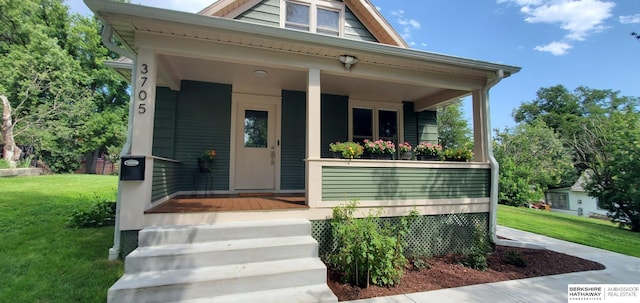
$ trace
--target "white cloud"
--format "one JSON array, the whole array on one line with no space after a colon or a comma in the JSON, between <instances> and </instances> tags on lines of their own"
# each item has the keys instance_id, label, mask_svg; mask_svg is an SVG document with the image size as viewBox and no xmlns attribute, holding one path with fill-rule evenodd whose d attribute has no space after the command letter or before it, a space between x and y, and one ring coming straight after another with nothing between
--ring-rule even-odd
<instances>
[{"instance_id":1,"label":"white cloud","mask_svg":"<svg viewBox=\"0 0 640 303\"><path fill-rule=\"evenodd\" d=\"M548 52L556 56L559 56L567 54L568 50L572 48L572 45L569 44L565 42L559 41L555 41L546 45L536 46L534 49L538 51L544 52Z\"/></svg>"},{"instance_id":2,"label":"white cloud","mask_svg":"<svg viewBox=\"0 0 640 303\"><path fill-rule=\"evenodd\" d=\"M527 15L525 21L532 23L548 23L552 24L559 23L561 28L569 32L565 37L569 39L582 41L591 33L601 31L604 27L603 22L611 16L611 11L616 4L612 2L605 2L597 0L584 0L576 1L562 0L564 1L553 2L553 4L547 4L536 6L522 6L521 11Z\"/></svg>"},{"instance_id":3,"label":"white cloud","mask_svg":"<svg viewBox=\"0 0 640 303\"><path fill-rule=\"evenodd\" d=\"M612 16L612 11L616 4L612 2L604 0L497 0L497 3L508 3L519 6L521 11L525 16L524 20L529 23L541 23L558 25L563 30L567 31L562 42L552 42L543 46L537 46L535 50L546 51L556 55L561 55L566 53L566 51L572 47L569 41L583 41L591 34L601 31L605 28L604 22Z\"/></svg>"},{"instance_id":4,"label":"white cloud","mask_svg":"<svg viewBox=\"0 0 640 303\"><path fill-rule=\"evenodd\" d=\"M631 24L640 23L640 12L639 14L623 16L619 16L619 22L623 24Z\"/></svg>"},{"instance_id":5,"label":"white cloud","mask_svg":"<svg viewBox=\"0 0 640 303\"><path fill-rule=\"evenodd\" d=\"M405 10L398 10L396 11L392 11L391 14L392 16L396 17L396 22L401 26L400 33L405 40L412 38L412 32L421 28L421 23L414 19L405 18L404 16Z\"/></svg>"}]
</instances>

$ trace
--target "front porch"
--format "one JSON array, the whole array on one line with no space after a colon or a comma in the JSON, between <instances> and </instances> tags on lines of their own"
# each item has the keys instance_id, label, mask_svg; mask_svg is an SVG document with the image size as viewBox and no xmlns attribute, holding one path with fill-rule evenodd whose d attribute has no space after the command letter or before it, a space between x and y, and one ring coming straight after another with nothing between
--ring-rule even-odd
<instances>
[{"instance_id":1,"label":"front porch","mask_svg":"<svg viewBox=\"0 0 640 303\"><path fill-rule=\"evenodd\" d=\"M217 18L183 14L111 2L89 1L106 23L105 40L122 39L132 64L120 68L131 77L132 89L128 140L124 153L140 160L140 176L134 180L122 179L119 185L117 230L132 238L142 229L152 226L207 224L234 221L254 221L284 219L327 220L336 206L355 199L359 201L358 215L366 215L371 209L383 209L383 217L401 216L416 208L422 216L436 219L451 216L469 217L490 214L497 190L497 166L490 153L489 89L502 79L519 71L517 67L418 51L398 47ZM466 163L388 160L332 160L328 144L336 142L385 139L396 143L409 142L413 147L421 142L438 143L436 109L466 96L472 96L474 160ZM180 197L211 192L230 195L251 192L270 192L278 197L285 193L304 193L299 205L257 197L240 203L247 197L232 196L180 201ZM217 152L209 172L202 173L197 166L197 159L213 148ZM458 217L434 226L450 226ZM350 64L343 62L348 56Z\"/></svg>"},{"instance_id":2,"label":"front porch","mask_svg":"<svg viewBox=\"0 0 640 303\"><path fill-rule=\"evenodd\" d=\"M357 159L352 160L340 159L306 160L308 175L305 181L309 183L308 190L291 193L274 191L259 193L229 193L224 189L211 192L195 191L189 186L183 191L162 193L167 197L153 203L144 212L143 226L164 225L210 224L234 221L254 221L280 219L326 220L331 217L333 208L351 200L358 200L361 215L366 215L370 209L382 208L386 217L402 216L415 209L424 215L435 215L461 213L489 213L490 195L490 165L486 163L468 162L381 160ZM161 167L156 167L155 181L159 184L166 184L170 175Z\"/></svg>"},{"instance_id":3,"label":"front porch","mask_svg":"<svg viewBox=\"0 0 640 303\"><path fill-rule=\"evenodd\" d=\"M175 213L223 212L250 211L290 210L308 209L304 194L238 194L234 195L224 194L215 194L213 195L202 195L180 196L173 198L162 204L153 207L144 213L148 214Z\"/></svg>"}]
</instances>

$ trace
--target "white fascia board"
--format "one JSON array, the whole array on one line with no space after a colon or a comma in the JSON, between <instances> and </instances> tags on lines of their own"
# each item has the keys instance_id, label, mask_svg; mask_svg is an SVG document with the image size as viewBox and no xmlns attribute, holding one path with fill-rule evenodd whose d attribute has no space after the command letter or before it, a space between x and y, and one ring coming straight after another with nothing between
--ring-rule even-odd
<instances>
[{"instance_id":1,"label":"white fascia board","mask_svg":"<svg viewBox=\"0 0 640 303\"><path fill-rule=\"evenodd\" d=\"M459 57L403 48L384 44L360 41L299 31L256 24L237 20L206 16L183 12L132 4L98 0L84 0L85 4L98 16L102 17L107 16L112 17L117 14L141 18L149 20L154 19L188 25L235 32L246 34L262 36L266 39L284 40L335 49L340 48L345 49L345 54L351 51L371 53L375 55L387 56L405 59L410 59L460 67L477 69L495 72L502 69L506 76L519 72L520 67L506 65ZM134 45L128 46L134 49Z\"/></svg>"}]
</instances>

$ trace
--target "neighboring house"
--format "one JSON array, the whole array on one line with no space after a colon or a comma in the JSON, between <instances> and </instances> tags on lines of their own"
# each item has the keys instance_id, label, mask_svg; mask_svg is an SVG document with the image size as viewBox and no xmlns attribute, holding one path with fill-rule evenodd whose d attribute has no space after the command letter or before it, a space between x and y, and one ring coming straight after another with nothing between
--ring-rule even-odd
<instances>
[{"instance_id":1,"label":"neighboring house","mask_svg":"<svg viewBox=\"0 0 640 303\"><path fill-rule=\"evenodd\" d=\"M224 222L302 219L311 221L311 231L325 253L331 246L328 220L333 208L351 199L358 199L362 212L382 207L387 221L416 209L422 215L407 238L413 249L434 254L460 252L472 246L476 229L495 238L495 214L497 207L498 166L491 152L491 127L489 119L489 89L521 68L410 49L407 44L368 0L219 0L199 13L194 14L108 1L85 0L86 5L104 22L103 40L109 48L128 58L112 62L111 66L130 76L133 84L128 139L124 151L119 188L115 243L109 256L126 255L137 245L139 234L141 248L175 230L164 226L210 224L226 226ZM469 163L358 159L352 160L332 159L328 143L364 139L385 139L416 144L424 141L437 143L436 109L466 96L472 96L475 160ZM207 193L206 187L194 188L197 156L212 148L217 151L211 183L215 194L303 194L306 208L285 210L210 212L153 212L176 197ZM110 299L133 292L127 283L137 278L125 277L110 290ZM139 180L122 180L126 169L136 163L143 163ZM216 226L180 229L192 240ZM126 267L128 273L134 259L129 254ZM212 261L216 258L203 258L189 263ZM151 290L149 296L165 296ZM214 283L201 289L223 285Z\"/></svg>"},{"instance_id":2,"label":"neighboring house","mask_svg":"<svg viewBox=\"0 0 640 303\"><path fill-rule=\"evenodd\" d=\"M516 67L410 49L369 1L273 0L220 0L196 14L107 1L85 0L86 4L104 23L103 40L109 48L133 60L120 60L110 63L113 68L132 75L133 87L126 154L145 159L144 181L119 181L118 229L122 237L121 245L134 244L138 231L148 226L212 223L221 221L302 218L321 224L332 214L332 208L350 199L359 199L362 209L384 207L386 216L402 215L415 208L435 223L428 223L438 230L453 222L478 222L487 229L492 225L497 195L497 166L490 149L489 89L502 79L520 71ZM366 137L395 139L396 143L406 141L414 145L423 141L437 143L436 109L465 96L472 96L475 161L469 163L330 159L328 143ZM246 214L168 213L144 213L176 196L194 194L192 178L196 165L195 157L212 148L216 149L213 189L215 193L305 193L308 209L297 213L276 211ZM260 147L246 147L245 120L266 120L268 130Z\"/></svg>"},{"instance_id":3,"label":"neighboring house","mask_svg":"<svg viewBox=\"0 0 640 303\"><path fill-rule=\"evenodd\" d=\"M607 216L608 211L599 207L597 198L589 196L588 192L583 187L586 181L587 175L583 173L577 181L570 187L551 189L545 194L547 203L551 205L551 210L557 212L572 214L582 216L589 216L593 214L597 216Z\"/></svg>"}]
</instances>

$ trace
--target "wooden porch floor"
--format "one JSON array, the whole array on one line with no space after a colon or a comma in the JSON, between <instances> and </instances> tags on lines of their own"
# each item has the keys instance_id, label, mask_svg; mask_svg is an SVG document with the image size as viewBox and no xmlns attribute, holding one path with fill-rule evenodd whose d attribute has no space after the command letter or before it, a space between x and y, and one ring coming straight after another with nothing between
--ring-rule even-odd
<instances>
[{"instance_id":1,"label":"wooden porch floor","mask_svg":"<svg viewBox=\"0 0 640 303\"><path fill-rule=\"evenodd\" d=\"M242 194L238 195L210 195L206 197L204 195L192 196L179 196L157 206L153 207L145 212L149 214L158 213L182 213L205 212L253 211L279 210L294 209L308 209L304 194L251 194L249 195Z\"/></svg>"}]
</instances>

